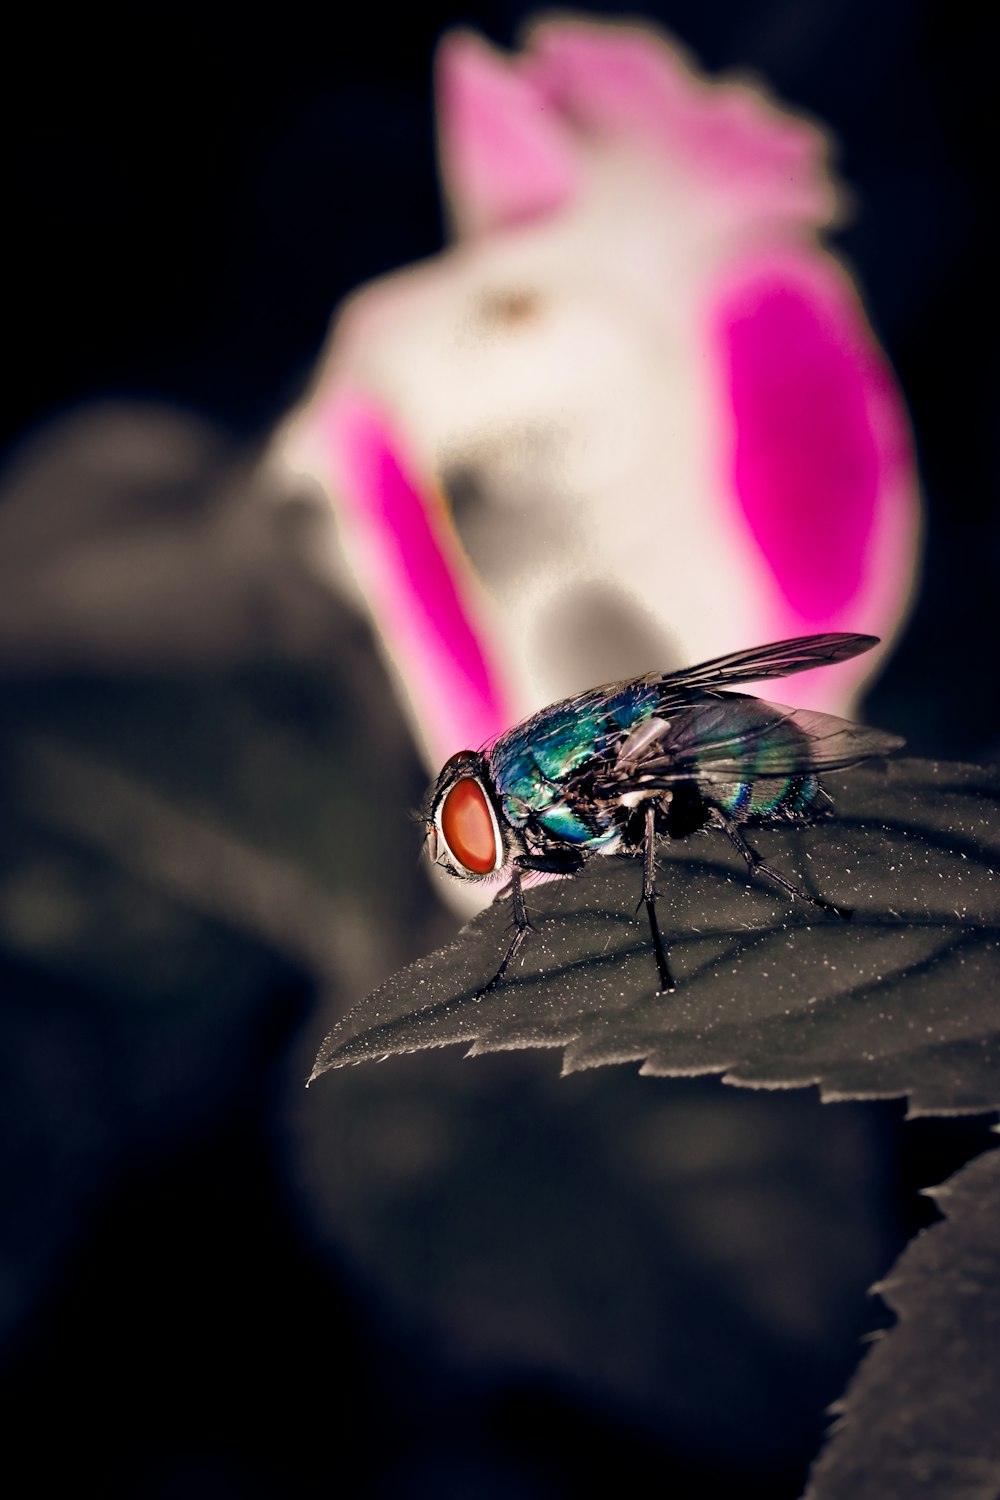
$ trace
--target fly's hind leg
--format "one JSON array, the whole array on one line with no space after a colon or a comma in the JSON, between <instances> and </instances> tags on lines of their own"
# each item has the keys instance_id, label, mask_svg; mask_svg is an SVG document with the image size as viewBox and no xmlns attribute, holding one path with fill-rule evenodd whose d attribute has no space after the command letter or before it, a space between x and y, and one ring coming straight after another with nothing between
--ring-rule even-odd
<instances>
[{"instance_id":1,"label":"fly's hind leg","mask_svg":"<svg viewBox=\"0 0 1000 1500\"><path fill-rule=\"evenodd\" d=\"M745 860L752 875L761 874L766 875L792 896L800 899L819 909L845 920L850 920L854 914L853 909L840 906L805 891L764 861L757 851L747 842L738 824L717 807L712 807L710 811L710 823L725 832Z\"/></svg>"},{"instance_id":2,"label":"fly's hind leg","mask_svg":"<svg viewBox=\"0 0 1000 1500\"><path fill-rule=\"evenodd\" d=\"M661 993L674 991L675 985L669 966L655 908L657 893L655 889L655 826L656 806L652 800L646 803L643 842L643 880L641 904L645 904L659 977Z\"/></svg>"}]
</instances>

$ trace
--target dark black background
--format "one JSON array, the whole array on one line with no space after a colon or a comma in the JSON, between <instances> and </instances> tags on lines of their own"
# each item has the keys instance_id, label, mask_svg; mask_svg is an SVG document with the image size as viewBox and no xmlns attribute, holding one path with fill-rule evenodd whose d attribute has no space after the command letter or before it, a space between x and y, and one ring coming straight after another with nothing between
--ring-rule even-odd
<instances>
[{"instance_id":1,"label":"dark black background","mask_svg":"<svg viewBox=\"0 0 1000 1500\"><path fill-rule=\"evenodd\" d=\"M310 1135L336 1156L337 1106L290 1103L322 1026L313 974L244 929L143 890L160 914L150 946L129 942L136 891L115 860L50 829L13 774L4 793L4 868L15 891L39 868L85 894L92 922L84 958L11 948L4 961L9 1259L4 1409L42 1489L90 1481L105 1496L279 1497L329 1488L348 1495L541 1496L596 1493L611 1462L619 1490L654 1481L672 1494L710 1493L713 1481L770 1496L794 1494L871 1311L859 1294L928 1213L911 1197L986 1139L932 1124L902 1127L897 1105L859 1107L871 1166L855 1211L872 1229L873 1264L859 1267L857 1310L797 1405L795 1358L766 1342L736 1406L773 1359L775 1407L741 1424L669 1423L652 1396L630 1400L584 1370L576 1382L545 1377L545 1360L491 1364L430 1318L410 1317L381 1234L404 1262L419 1253L428 1285L449 1255L447 1228L489 1174L536 1166L538 1205L593 1146L575 1111L633 1109L632 1082L553 1104L553 1060L507 1060L459 1085L403 1059L378 1074L381 1096L426 1087L448 1129L478 1140L466 1169L420 1208L437 1229L371 1211L372 1231L329 1229L331 1210L314 1211L323 1166L295 1167ZM530 9L520 6L311 9L287 3L268 13L180 3L20 16L5 36L5 450L45 419L91 397L154 397L209 418L241 443L260 444L303 386L336 302L357 283L437 250L442 232L434 170L430 58L443 27L468 23L508 46ZM678 4L643 11L671 28L711 70L746 66L833 128L858 207L839 237L910 404L928 502L925 570L914 618L867 711L928 755L991 756L1000 749L993 290L984 223L993 174L993 55L977 8L896 0ZM329 830L328 886L357 892L374 930L393 929L387 963L424 950L452 926L420 883L402 820L422 781L363 624L344 614L341 644L325 672L277 663L199 678L12 677L4 686L4 756L39 728L139 771L150 785L253 839L301 854L311 820ZM500 1128L514 1109L551 1142L554 1110L570 1143L550 1161L525 1123L519 1155ZM313 785L325 774L323 797L260 817L275 780ZM804 1094L786 1123L833 1152L824 1109ZM706 1284L692 1316L715 1339L720 1293ZM365 1193L329 1168L350 1215L365 1215ZM287 738L278 761L256 754L278 725ZM378 1114L354 1076L351 1108ZM625 1251L607 1274L620 1283L631 1275ZM392 1140L413 1128L404 1108Z\"/></svg>"}]
</instances>

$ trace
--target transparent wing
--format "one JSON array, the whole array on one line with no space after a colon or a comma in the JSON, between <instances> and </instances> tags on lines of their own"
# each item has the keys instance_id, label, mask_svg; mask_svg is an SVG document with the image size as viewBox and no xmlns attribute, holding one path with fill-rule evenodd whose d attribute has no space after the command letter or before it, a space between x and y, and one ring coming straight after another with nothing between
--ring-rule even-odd
<instances>
[{"instance_id":1,"label":"transparent wing","mask_svg":"<svg viewBox=\"0 0 1000 1500\"><path fill-rule=\"evenodd\" d=\"M630 759L620 772L647 785L670 784L683 779L752 780L756 778L798 775L841 768L898 750L904 742L896 736L813 710L794 709L755 698L734 696L683 708L670 718L668 731L650 745L646 753Z\"/></svg>"},{"instance_id":2,"label":"transparent wing","mask_svg":"<svg viewBox=\"0 0 1000 1500\"><path fill-rule=\"evenodd\" d=\"M582 745L595 750L608 751L615 737L626 741L629 731L608 730L608 720L634 724L653 714L673 722L684 708L697 707L700 697L711 703L715 693L729 686L785 675L850 659L876 645L879 638L861 634L833 633L790 639L720 657L676 673L649 675L607 683L543 708L481 748L499 781L504 782L511 766L523 758L545 761L545 775L553 780L564 781L567 771L557 763L563 753L568 766L580 763L575 751ZM876 748L864 754L884 753Z\"/></svg>"},{"instance_id":3,"label":"transparent wing","mask_svg":"<svg viewBox=\"0 0 1000 1500\"><path fill-rule=\"evenodd\" d=\"M838 663L863 653L878 643L879 637L850 633L830 633L790 639L726 655L675 673L665 674L655 680L667 696L685 695L691 690L712 689L788 675L814 667Z\"/></svg>"}]
</instances>

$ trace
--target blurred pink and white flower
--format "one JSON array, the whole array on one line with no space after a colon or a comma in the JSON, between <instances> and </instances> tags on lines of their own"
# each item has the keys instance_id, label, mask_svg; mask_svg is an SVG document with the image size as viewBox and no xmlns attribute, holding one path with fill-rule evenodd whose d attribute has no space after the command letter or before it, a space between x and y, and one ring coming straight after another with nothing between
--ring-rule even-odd
<instances>
[{"instance_id":1,"label":"blurred pink and white flower","mask_svg":"<svg viewBox=\"0 0 1000 1500\"><path fill-rule=\"evenodd\" d=\"M680 665L784 636L833 628L893 636L911 592L919 535L919 500L906 410L848 271L819 239L839 212L822 130L770 101L757 84L705 80L677 45L651 29L562 18L534 26L521 53L506 57L466 32L445 36L436 61L441 172L456 243L438 257L361 288L339 313L311 394L282 435L288 462L317 475L335 502L343 543L433 770L454 750L480 744L522 714L600 680ZM795 703L848 712L874 657L796 681Z\"/></svg>"}]
</instances>

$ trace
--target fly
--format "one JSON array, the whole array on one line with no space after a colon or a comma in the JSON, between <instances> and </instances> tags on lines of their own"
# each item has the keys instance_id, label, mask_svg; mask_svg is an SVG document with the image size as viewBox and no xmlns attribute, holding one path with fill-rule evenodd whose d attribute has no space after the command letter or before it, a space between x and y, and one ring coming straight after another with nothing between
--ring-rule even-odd
<instances>
[{"instance_id":1,"label":"fly","mask_svg":"<svg viewBox=\"0 0 1000 1500\"><path fill-rule=\"evenodd\" d=\"M524 901L523 876L535 872L558 875L576 874L593 856L620 853L642 859L642 888L661 993L675 988L657 915L655 879L656 837L682 838L704 827L725 832L755 875L767 876L787 893L839 918L850 919L852 911L805 891L764 861L743 835L744 826L807 821L833 806L819 775L896 751L902 739L825 713L782 706L727 688L844 661L877 645L877 636L840 633L797 638L727 655L673 674L656 673L604 685L551 705L508 730L483 751L462 751L449 759L430 792L424 814L433 859L455 877L470 881L510 880L514 931L496 974L478 994L498 986L532 928Z\"/></svg>"}]
</instances>

